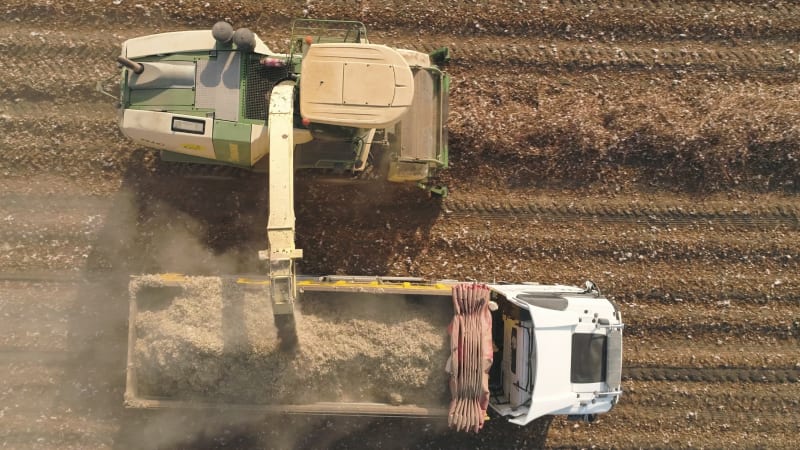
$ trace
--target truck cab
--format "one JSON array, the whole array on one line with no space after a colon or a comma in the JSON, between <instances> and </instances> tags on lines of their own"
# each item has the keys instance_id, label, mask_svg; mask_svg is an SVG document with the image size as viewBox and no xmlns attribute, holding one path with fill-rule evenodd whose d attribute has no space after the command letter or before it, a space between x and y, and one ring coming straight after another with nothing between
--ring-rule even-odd
<instances>
[{"instance_id":1,"label":"truck cab","mask_svg":"<svg viewBox=\"0 0 800 450\"><path fill-rule=\"evenodd\" d=\"M601 296L592 283L587 282L587 289L560 285L519 284L515 285L497 284L489 285L498 308L493 314L494 361L490 371L490 407L499 415L508 417L511 423L525 425L544 415L566 415L574 419L593 420L596 414L608 412L618 401L621 394L622 334L623 325L620 314L612 302Z\"/></svg>"}]
</instances>

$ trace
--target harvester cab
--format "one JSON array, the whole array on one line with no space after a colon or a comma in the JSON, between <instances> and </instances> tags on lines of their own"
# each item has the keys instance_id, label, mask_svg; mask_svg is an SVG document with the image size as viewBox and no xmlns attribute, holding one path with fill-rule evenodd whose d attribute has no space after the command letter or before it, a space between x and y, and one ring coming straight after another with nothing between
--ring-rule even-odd
<instances>
[{"instance_id":1,"label":"harvester cab","mask_svg":"<svg viewBox=\"0 0 800 450\"><path fill-rule=\"evenodd\" d=\"M478 431L490 409L522 426L551 413L587 417L610 410L620 396L621 318L613 305L596 291L563 286L485 284L384 277L306 277L296 275L295 261L304 255L295 245L294 180L296 170L315 170L398 183L412 183L443 196L447 192L430 181L436 171L449 165L446 127L449 78L437 65L450 57L445 49L429 54L370 43L363 23L346 21L295 20L288 54L275 53L252 31L220 22L210 30L164 33L126 40L118 60L122 68L119 121L122 132L135 143L160 150L163 160L179 163L222 165L269 172L268 246L258 257L269 264L267 277L192 277L172 274L135 276L131 281L126 406L140 408L201 407L225 402L227 408L273 412L394 416L447 416L453 428ZM320 353L318 343L340 341L342 348Z\"/></svg>"}]
</instances>

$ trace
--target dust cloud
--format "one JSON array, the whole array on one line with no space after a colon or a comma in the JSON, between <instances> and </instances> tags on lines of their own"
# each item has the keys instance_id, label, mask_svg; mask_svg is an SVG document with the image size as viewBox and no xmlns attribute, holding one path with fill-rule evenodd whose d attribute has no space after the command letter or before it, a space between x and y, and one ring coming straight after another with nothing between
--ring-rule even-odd
<instances>
[{"instance_id":1,"label":"dust cloud","mask_svg":"<svg viewBox=\"0 0 800 450\"><path fill-rule=\"evenodd\" d=\"M236 284L231 274L264 272L253 259L264 239L265 211L257 202L248 203L256 212L245 209L238 225L226 225L225 207L214 196L214 189L197 186L187 203L168 197L169 190L131 183L115 195L109 210L100 212L106 220L94 243L83 273L88 280L75 297L76 309L92 312L70 316L70 350L78 353L64 378L62 401L75 411L113 425L105 441L114 448L288 448L351 445L352 434L377 427L386 419L240 414L223 407L226 403L296 404L320 401L385 403L443 407L447 400L446 374L447 334L451 311L449 298L415 299L405 297L306 293L298 299L296 321L299 345L294 353L281 352L269 298L264 286ZM134 347L141 395L210 403L209 410L140 410L123 408L125 384L129 301L132 292L143 303L135 324L139 339ZM142 274L169 272L194 274L178 292L159 299L151 294L159 287L159 279ZM392 440L401 443L418 438L403 434L403 421ZM427 424L425 430L440 430Z\"/></svg>"}]
</instances>

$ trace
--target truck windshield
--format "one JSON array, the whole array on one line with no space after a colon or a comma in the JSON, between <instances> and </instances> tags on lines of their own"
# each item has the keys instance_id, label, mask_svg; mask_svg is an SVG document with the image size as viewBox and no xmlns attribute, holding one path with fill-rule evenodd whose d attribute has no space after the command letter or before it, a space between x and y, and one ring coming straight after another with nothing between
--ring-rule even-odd
<instances>
[{"instance_id":1,"label":"truck windshield","mask_svg":"<svg viewBox=\"0 0 800 450\"><path fill-rule=\"evenodd\" d=\"M601 334L585 333L576 333L572 335L571 383L591 383L604 382L606 379L606 371L607 337Z\"/></svg>"}]
</instances>

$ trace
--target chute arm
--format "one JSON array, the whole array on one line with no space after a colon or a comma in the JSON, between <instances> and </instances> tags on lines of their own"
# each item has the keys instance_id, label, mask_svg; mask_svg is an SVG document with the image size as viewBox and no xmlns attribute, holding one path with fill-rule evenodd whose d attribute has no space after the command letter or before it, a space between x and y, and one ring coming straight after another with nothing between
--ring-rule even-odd
<instances>
[{"instance_id":1,"label":"chute arm","mask_svg":"<svg viewBox=\"0 0 800 450\"><path fill-rule=\"evenodd\" d=\"M269 212L267 235L269 247L266 252L261 252L261 259L268 259L269 266L270 293L273 304L274 315L293 315L293 302L296 296L294 259L302 257L302 250L295 248L294 178L293 157L294 146L293 139L293 113L295 84L292 80L279 83L273 88L269 100L268 130L269 142Z\"/></svg>"}]
</instances>

